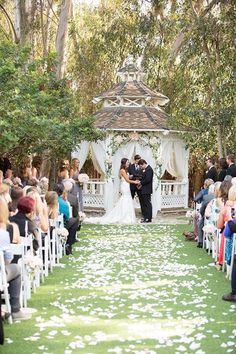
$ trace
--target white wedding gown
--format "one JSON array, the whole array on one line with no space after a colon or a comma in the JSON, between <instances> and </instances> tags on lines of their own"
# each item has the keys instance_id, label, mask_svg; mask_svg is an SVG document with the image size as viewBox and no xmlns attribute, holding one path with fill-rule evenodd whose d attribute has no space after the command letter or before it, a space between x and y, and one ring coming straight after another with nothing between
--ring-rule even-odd
<instances>
[{"instance_id":1,"label":"white wedding gown","mask_svg":"<svg viewBox=\"0 0 236 354\"><path fill-rule=\"evenodd\" d=\"M130 184L122 177L121 178L121 183L120 187L121 195L119 199L113 208L113 209L108 212L103 216L99 218L87 218L85 221L89 223L110 224L135 224L136 220L134 204L133 200L131 196L130 188Z\"/></svg>"}]
</instances>

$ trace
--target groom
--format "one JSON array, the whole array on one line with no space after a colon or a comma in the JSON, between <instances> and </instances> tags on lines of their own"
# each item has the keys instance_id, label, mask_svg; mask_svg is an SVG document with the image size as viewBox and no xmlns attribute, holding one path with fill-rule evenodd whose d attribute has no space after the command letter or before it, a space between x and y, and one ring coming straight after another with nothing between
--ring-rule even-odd
<instances>
[{"instance_id":1,"label":"groom","mask_svg":"<svg viewBox=\"0 0 236 354\"><path fill-rule=\"evenodd\" d=\"M144 218L140 221L144 223L152 222L152 208L151 199L153 179L153 170L150 165L146 164L148 163L143 159L140 159L138 163L139 166L142 171L142 178L139 185L138 184L139 194L138 192L140 202L141 210L143 217Z\"/></svg>"}]
</instances>

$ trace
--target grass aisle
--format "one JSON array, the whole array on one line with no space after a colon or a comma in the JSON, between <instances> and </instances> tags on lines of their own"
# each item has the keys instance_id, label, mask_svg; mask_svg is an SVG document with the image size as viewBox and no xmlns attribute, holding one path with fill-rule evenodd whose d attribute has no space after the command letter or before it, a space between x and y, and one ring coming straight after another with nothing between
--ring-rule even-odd
<instances>
[{"instance_id":1,"label":"grass aisle","mask_svg":"<svg viewBox=\"0 0 236 354\"><path fill-rule=\"evenodd\" d=\"M165 225L108 226L84 225L80 233L80 241L73 256L64 259L65 268L57 268L33 296L28 306L39 309L31 320L11 325L5 325L6 344L0 351L5 354L62 353L102 353L194 353L198 354L209 353L236 353L236 304L223 302L221 296L230 290L230 284L223 274L207 264L213 261L204 251L196 248L196 244L184 241L182 234L184 226Z\"/></svg>"}]
</instances>

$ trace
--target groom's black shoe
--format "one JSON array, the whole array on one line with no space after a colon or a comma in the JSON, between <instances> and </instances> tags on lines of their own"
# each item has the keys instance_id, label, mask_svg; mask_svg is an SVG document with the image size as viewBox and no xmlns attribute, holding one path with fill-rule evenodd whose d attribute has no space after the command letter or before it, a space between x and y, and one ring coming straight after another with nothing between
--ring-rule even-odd
<instances>
[{"instance_id":1,"label":"groom's black shoe","mask_svg":"<svg viewBox=\"0 0 236 354\"><path fill-rule=\"evenodd\" d=\"M153 222L149 219L143 219L142 218L141 223L150 223Z\"/></svg>"}]
</instances>

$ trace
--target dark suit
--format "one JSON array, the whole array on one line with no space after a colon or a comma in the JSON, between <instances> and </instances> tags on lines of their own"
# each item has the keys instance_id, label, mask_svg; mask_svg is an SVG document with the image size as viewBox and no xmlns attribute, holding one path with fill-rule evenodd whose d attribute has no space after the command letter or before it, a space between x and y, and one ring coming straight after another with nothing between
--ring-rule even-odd
<instances>
[{"instance_id":1,"label":"dark suit","mask_svg":"<svg viewBox=\"0 0 236 354\"><path fill-rule=\"evenodd\" d=\"M69 202L72 208L72 217L78 217L79 207L78 200L76 196L69 192L67 196Z\"/></svg>"},{"instance_id":2,"label":"dark suit","mask_svg":"<svg viewBox=\"0 0 236 354\"><path fill-rule=\"evenodd\" d=\"M233 177L236 177L236 166L234 163L232 164L227 168L226 175L229 175Z\"/></svg>"},{"instance_id":3,"label":"dark suit","mask_svg":"<svg viewBox=\"0 0 236 354\"><path fill-rule=\"evenodd\" d=\"M215 167L216 166L213 166L206 172L205 179L212 179L215 183L217 180L217 171Z\"/></svg>"},{"instance_id":4,"label":"dark suit","mask_svg":"<svg viewBox=\"0 0 236 354\"><path fill-rule=\"evenodd\" d=\"M79 214L78 216L79 209L79 205L77 197L70 192L67 194L67 198L72 208L72 216L68 221L67 226L69 233L67 241L67 244L70 246L75 242L76 238L76 234L79 229L80 229L79 220Z\"/></svg>"},{"instance_id":5,"label":"dark suit","mask_svg":"<svg viewBox=\"0 0 236 354\"><path fill-rule=\"evenodd\" d=\"M136 180L141 180L142 176L142 171L139 167L139 166L134 164L130 164L128 168L128 172L130 176L131 174L133 177L129 179ZM139 190L137 188L135 184L130 184L130 189L132 198L134 199L135 193L139 194Z\"/></svg>"},{"instance_id":6,"label":"dark suit","mask_svg":"<svg viewBox=\"0 0 236 354\"><path fill-rule=\"evenodd\" d=\"M148 165L142 175L141 186L139 197L141 209L144 220L152 221L152 212L151 195L153 191L152 185L153 183L153 169Z\"/></svg>"}]
</instances>

